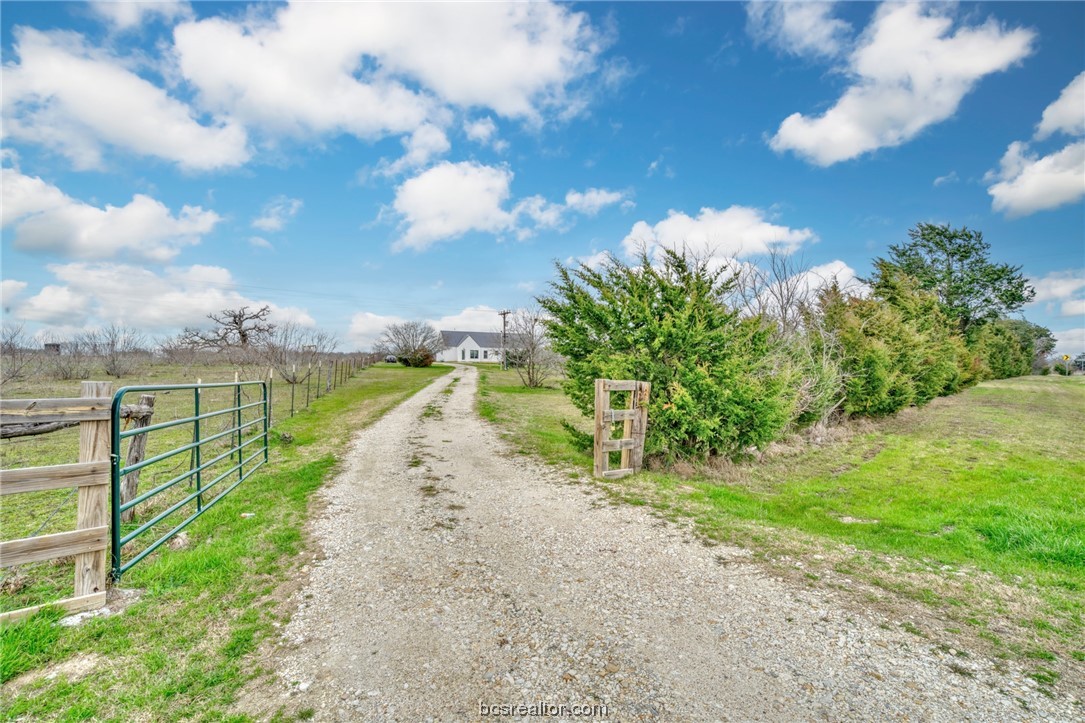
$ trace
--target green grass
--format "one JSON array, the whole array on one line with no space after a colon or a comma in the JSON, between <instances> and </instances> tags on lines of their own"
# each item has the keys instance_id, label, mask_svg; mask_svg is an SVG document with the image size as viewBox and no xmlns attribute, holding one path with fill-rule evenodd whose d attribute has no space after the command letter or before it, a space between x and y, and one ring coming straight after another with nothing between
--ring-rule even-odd
<instances>
[{"instance_id":1,"label":"green grass","mask_svg":"<svg viewBox=\"0 0 1085 723\"><path fill-rule=\"evenodd\" d=\"M0 720L154 719L224 719L242 684L263 672L251 653L285 620L282 613L287 581L298 576L306 544L304 530L313 493L330 477L352 433L380 416L450 368L412 369L374 366L313 404L308 411L276 425L270 466L266 466L186 529L189 540L186 549L158 551L126 573L120 587L141 592L139 599L120 615L94 618L74 628L57 626L58 611L48 609L23 622L4 626L0 673L8 685L0 705ZM64 674L67 664L90 661L85 677ZM38 674L63 663L53 680ZM284 433L294 437L289 445L281 440Z\"/></svg>"},{"instance_id":2,"label":"green grass","mask_svg":"<svg viewBox=\"0 0 1085 723\"><path fill-rule=\"evenodd\" d=\"M886 420L857 423L828 435L821 445L781 444L757 461L703 465L676 472L649 472L601 485L626 502L651 505L663 516L690 516L706 538L748 546L764 557L802 561L806 584L817 584L824 567L840 576L855 576L879 590L885 599L917 601L939 612L950 628L985 631L991 620L1010 621L1013 630L987 636L1003 652L1025 657L1037 639L1059 659L1070 659L1085 630L1085 492L1085 384L1082 378L1029 377L988 383ZM480 412L505 429L521 451L573 466L590 476L590 452L577 450L560 424L564 418L586 433L591 426L558 390L524 390L509 372L491 371L480 386Z\"/></svg>"}]
</instances>

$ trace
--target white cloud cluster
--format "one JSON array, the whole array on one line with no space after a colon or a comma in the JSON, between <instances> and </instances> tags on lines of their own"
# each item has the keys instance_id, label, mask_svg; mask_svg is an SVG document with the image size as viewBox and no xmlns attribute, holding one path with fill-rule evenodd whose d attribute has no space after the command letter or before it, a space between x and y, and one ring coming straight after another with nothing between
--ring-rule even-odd
<instances>
[{"instance_id":1,"label":"white cloud cluster","mask_svg":"<svg viewBox=\"0 0 1085 723\"><path fill-rule=\"evenodd\" d=\"M473 5L352 3L327 4L293 3L272 13L233 20L214 18L181 24L175 29L175 43L181 74L196 87L204 106L277 134L340 131L366 137L407 132L434 118L443 103L462 108L487 107L508 118L538 119L545 110L568 105L567 85L594 69L602 43L584 15L550 3Z\"/></svg>"},{"instance_id":2,"label":"white cloud cluster","mask_svg":"<svg viewBox=\"0 0 1085 723\"><path fill-rule=\"evenodd\" d=\"M954 27L953 7L916 3L881 5L848 58L846 70L855 80L834 105L820 116L810 117L796 112L784 120L769 143L776 152L791 151L819 166L828 166L881 148L901 145L932 125L952 117L964 97L986 76L1010 67L1031 53L1035 33L1024 28L1006 29L993 19L977 26Z\"/></svg>"},{"instance_id":3,"label":"white cloud cluster","mask_svg":"<svg viewBox=\"0 0 1085 723\"><path fill-rule=\"evenodd\" d=\"M301 199L290 198L284 195L279 195L268 201L263 208L260 215L252 221L252 227L271 232L281 231L290 220L295 217L304 205Z\"/></svg>"},{"instance_id":4,"label":"white cloud cluster","mask_svg":"<svg viewBox=\"0 0 1085 723\"><path fill-rule=\"evenodd\" d=\"M189 3L175 0L95 0L89 4L92 11L101 17L117 30L123 31L135 29L154 18L159 18L167 22L189 17L193 14Z\"/></svg>"},{"instance_id":5,"label":"white cloud cluster","mask_svg":"<svg viewBox=\"0 0 1085 723\"><path fill-rule=\"evenodd\" d=\"M411 3L291 3L285 6L257 5L233 15L195 19L186 3L106 3L92 6L116 30L132 29L153 18L179 22L160 58L120 57L90 45L87 37L73 32L46 32L16 27L12 61L3 66L3 118L7 137L59 150L79 169L101 168L106 147L166 160L193 171L241 166L251 157L250 130L271 147L284 137L317 140L324 134L348 133L367 140L402 134L409 136L406 168L441 152L440 130L459 112L485 108L498 116L537 124L549 117L565 117L585 107L583 79L606 70L597 60L610 38L592 27L587 15L556 3L415 4ZM467 130L475 139L486 134L486 116ZM166 86L194 93L190 103L164 90Z\"/></svg>"},{"instance_id":6,"label":"white cloud cluster","mask_svg":"<svg viewBox=\"0 0 1085 723\"><path fill-rule=\"evenodd\" d=\"M726 260L762 254L774 250L791 253L805 243L817 241L817 235L809 228L796 229L771 223L762 209L733 205L723 211L704 206L695 218L671 209L667 218L652 225L639 220L622 242L624 253L631 258L643 249L651 255L664 248L680 252L688 252L698 257Z\"/></svg>"},{"instance_id":7,"label":"white cloud cluster","mask_svg":"<svg viewBox=\"0 0 1085 723\"><path fill-rule=\"evenodd\" d=\"M1031 150L1029 143L1018 141L1011 143L1000 161L1000 169L988 173L984 180L994 181L988 189L994 209L1012 217L1027 215L1078 201L1085 195L1085 130L1085 72L1082 72L1065 87L1058 98L1045 109L1034 135L1034 141L1042 141L1057 133L1078 138L1057 151L1041 156Z\"/></svg>"},{"instance_id":8,"label":"white cloud cluster","mask_svg":"<svg viewBox=\"0 0 1085 723\"><path fill-rule=\"evenodd\" d=\"M1085 269L1071 269L1052 272L1038 279L1029 279L1036 291L1033 303L1045 305L1047 312L1064 316L1085 316Z\"/></svg>"},{"instance_id":9,"label":"white cloud cluster","mask_svg":"<svg viewBox=\"0 0 1085 723\"><path fill-rule=\"evenodd\" d=\"M834 57L840 54L849 42L852 28L849 23L833 16L835 2L747 2L747 31L757 42L771 44L780 50L797 56Z\"/></svg>"},{"instance_id":10,"label":"white cloud cluster","mask_svg":"<svg viewBox=\"0 0 1085 723\"><path fill-rule=\"evenodd\" d=\"M5 279L0 282L0 306L7 313L21 293L29 285L25 282L12 279Z\"/></svg>"},{"instance_id":11,"label":"white cloud cluster","mask_svg":"<svg viewBox=\"0 0 1085 723\"><path fill-rule=\"evenodd\" d=\"M47 266L59 283L45 285L39 292L14 306L12 316L17 319L64 327L119 323L150 332L169 332L184 326L201 326L207 323L206 314L228 308L270 304L274 321L294 321L307 327L316 324L311 316L301 308L278 306L265 301L250 299L237 290L230 272L222 267L198 265L186 267L168 267L160 273L143 267L127 264L77 262Z\"/></svg>"},{"instance_id":12,"label":"white cloud cluster","mask_svg":"<svg viewBox=\"0 0 1085 723\"><path fill-rule=\"evenodd\" d=\"M14 53L19 63L5 62L2 73L2 111L6 136L16 140L40 144L65 155L78 170L102 167L103 147L110 146L176 163L184 169L207 170L238 166L249 159L245 129L234 120L216 120L206 125L197 120L197 114L182 102L168 95L166 91L129 70L121 60L100 50L88 47L81 35L67 32L43 32L23 26L15 29Z\"/></svg>"},{"instance_id":13,"label":"white cloud cluster","mask_svg":"<svg viewBox=\"0 0 1085 723\"><path fill-rule=\"evenodd\" d=\"M476 162L451 163L446 161L436 165L405 181L397 189L393 207L402 219L405 229L392 248L396 250L412 249L420 252L438 241L457 238L469 232L481 232L495 234L510 233L521 239L528 238L540 229L564 229L569 211L591 215L597 214L603 207L625 200L625 193L594 188L582 192L571 190L566 194L566 204L555 204L538 195L521 199L510 209L505 208L511 196L512 171L504 167L487 166Z\"/></svg>"},{"instance_id":14,"label":"white cloud cluster","mask_svg":"<svg viewBox=\"0 0 1085 723\"><path fill-rule=\"evenodd\" d=\"M161 202L142 194L136 194L128 204L101 208L73 199L54 186L37 177L27 176L12 168L3 168L2 173L2 202L0 225L14 228L14 246L32 252L54 253L80 259L106 259L123 253L152 261L165 262L175 257L184 246L198 243L203 235L209 233L221 219L216 213L198 206L184 206L176 216Z\"/></svg>"},{"instance_id":15,"label":"white cloud cluster","mask_svg":"<svg viewBox=\"0 0 1085 723\"><path fill-rule=\"evenodd\" d=\"M407 170L421 167L427 164L434 158L444 154L450 150L451 145L445 132L435 124L425 123L420 126L409 136L402 138L405 154L397 160L390 163L383 161L376 171L379 175L390 176L395 176Z\"/></svg>"}]
</instances>

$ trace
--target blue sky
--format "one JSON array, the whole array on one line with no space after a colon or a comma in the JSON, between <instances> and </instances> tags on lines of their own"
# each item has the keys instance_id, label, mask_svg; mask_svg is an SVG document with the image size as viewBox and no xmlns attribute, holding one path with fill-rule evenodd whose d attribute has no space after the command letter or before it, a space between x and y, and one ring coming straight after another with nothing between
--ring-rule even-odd
<instances>
[{"instance_id":1,"label":"blue sky","mask_svg":"<svg viewBox=\"0 0 1085 723\"><path fill-rule=\"evenodd\" d=\"M1022 265L1039 292L1024 314L1057 332L1060 353L1085 351L1085 3L732 3L446 4L3 3L3 306L5 323L22 323L30 333L65 335L89 326L120 322L163 337L220 309L271 303L276 319L334 330L345 349L366 348L390 320L425 319L444 329L490 330L499 326L498 309L527 307L553 276L553 264L678 245L751 264L771 248L801 257L815 279L860 277L919 221L981 229L996 260Z\"/></svg>"}]
</instances>

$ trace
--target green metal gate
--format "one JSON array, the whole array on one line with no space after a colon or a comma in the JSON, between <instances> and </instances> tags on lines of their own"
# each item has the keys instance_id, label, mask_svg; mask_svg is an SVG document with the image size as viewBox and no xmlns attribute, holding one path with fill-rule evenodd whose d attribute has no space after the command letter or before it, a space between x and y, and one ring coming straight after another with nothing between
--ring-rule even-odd
<instances>
[{"instance_id":1,"label":"green metal gate","mask_svg":"<svg viewBox=\"0 0 1085 723\"><path fill-rule=\"evenodd\" d=\"M123 387L114 394L111 410L111 526L112 572L114 580L186 527L204 512L223 498L268 461L269 401L266 381ZM185 416L131 429L122 429L122 406L126 395L149 392L162 396L191 393L191 404L181 403L181 408L192 410ZM150 489L123 503L121 499L121 480L128 475L145 473L157 469ZM128 466L122 460L123 440L146 434L147 449L155 452ZM147 518L122 525L122 513L138 508L147 511ZM158 444L150 445L154 433L159 433ZM175 464L163 472L161 468L170 462ZM155 414L168 405L156 405ZM153 540L141 547L141 538ZM134 548L126 559L125 547ZM187 488L178 485L187 481Z\"/></svg>"}]
</instances>

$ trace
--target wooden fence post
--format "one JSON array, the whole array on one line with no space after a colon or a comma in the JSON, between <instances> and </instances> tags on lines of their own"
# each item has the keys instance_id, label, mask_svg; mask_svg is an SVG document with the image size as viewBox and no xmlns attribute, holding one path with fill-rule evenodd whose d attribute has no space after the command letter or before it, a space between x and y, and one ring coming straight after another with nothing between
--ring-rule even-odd
<instances>
[{"instance_id":1,"label":"wooden fence post","mask_svg":"<svg viewBox=\"0 0 1085 723\"><path fill-rule=\"evenodd\" d=\"M76 597L105 592L106 588L107 555L106 549L97 551L80 553L75 556L75 572L74 593ZM80 487L78 491L77 530L109 525L109 484ZM110 420L80 422L80 441L79 462L109 461L110 447ZM85 398L99 398L112 396L112 384L108 382L81 382L81 396Z\"/></svg>"},{"instance_id":2,"label":"wooden fence post","mask_svg":"<svg viewBox=\"0 0 1085 723\"><path fill-rule=\"evenodd\" d=\"M630 452L629 466L637 473L642 469L643 463L644 446L646 434L648 409L651 386L651 382L638 382L636 390L631 393L630 407L638 412L631 422L626 422L628 431L626 435L634 440L634 448ZM623 459L627 453L623 452Z\"/></svg>"},{"instance_id":3,"label":"wooden fence post","mask_svg":"<svg viewBox=\"0 0 1085 723\"><path fill-rule=\"evenodd\" d=\"M156 398L154 394L145 394L140 396L139 407L132 417L134 429L148 426L152 417ZM124 467L131 467L140 463L144 457L147 443L148 435L144 433L132 436ZM122 481L120 503L124 504L135 498L138 493L138 486L141 470L136 470L127 474ZM131 522L135 516L135 507L122 511L121 522Z\"/></svg>"},{"instance_id":4,"label":"wooden fence post","mask_svg":"<svg viewBox=\"0 0 1085 723\"><path fill-rule=\"evenodd\" d=\"M606 432L610 429L604 423L604 415L609 406L609 393L605 389L605 379L595 379L595 406L594 453L594 475L599 478L608 468L608 453L603 450L602 444L605 436L610 437Z\"/></svg>"}]
</instances>

